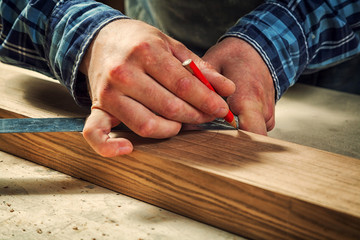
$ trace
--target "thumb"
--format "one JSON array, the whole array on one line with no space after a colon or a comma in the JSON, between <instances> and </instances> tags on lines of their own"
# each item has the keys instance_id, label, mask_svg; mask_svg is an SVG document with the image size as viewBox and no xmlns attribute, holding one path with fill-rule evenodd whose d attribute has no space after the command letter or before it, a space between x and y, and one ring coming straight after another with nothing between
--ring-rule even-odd
<instances>
[{"instance_id":1,"label":"thumb","mask_svg":"<svg viewBox=\"0 0 360 240\"><path fill-rule=\"evenodd\" d=\"M92 108L91 113L87 119L83 131L83 135L85 139L88 143L94 150L96 152L102 156L107 157L112 157L131 153L133 150L133 146L130 141L124 138L112 138L108 135L111 131L111 128L118 124L120 122L106 112L100 109L96 108Z\"/></svg>"}]
</instances>

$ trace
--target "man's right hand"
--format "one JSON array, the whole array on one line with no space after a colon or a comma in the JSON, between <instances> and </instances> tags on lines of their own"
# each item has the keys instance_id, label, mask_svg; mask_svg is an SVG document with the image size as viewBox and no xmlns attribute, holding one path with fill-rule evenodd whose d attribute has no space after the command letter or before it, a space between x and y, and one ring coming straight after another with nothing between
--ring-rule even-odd
<instances>
[{"instance_id":1,"label":"man's right hand","mask_svg":"<svg viewBox=\"0 0 360 240\"><path fill-rule=\"evenodd\" d=\"M166 138L176 135L179 131L182 123L201 123L210 121L218 117L224 117L229 109L227 103L217 94L211 91L190 73L182 67L182 62L191 57L221 96L230 96L235 90L235 85L229 80L218 73L207 64L180 43L162 33L157 29L141 21L123 19L111 22L102 29L94 39L85 56L80 67L81 71L88 76L89 91L92 99L92 111L86 122L83 134L85 138L95 151L104 156L110 157L130 153L133 149L132 144L126 139L111 139L108 135L112 127L122 122L140 136L155 138Z\"/></svg>"}]
</instances>

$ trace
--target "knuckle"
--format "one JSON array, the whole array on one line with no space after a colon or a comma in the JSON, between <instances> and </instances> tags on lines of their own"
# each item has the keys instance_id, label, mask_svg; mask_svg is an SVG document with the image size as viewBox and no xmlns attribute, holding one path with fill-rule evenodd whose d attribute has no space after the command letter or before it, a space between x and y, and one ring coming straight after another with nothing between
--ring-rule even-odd
<instances>
[{"instance_id":1,"label":"knuckle","mask_svg":"<svg viewBox=\"0 0 360 240\"><path fill-rule=\"evenodd\" d=\"M167 60L168 59L164 59L161 63L161 67L164 72L166 72L170 73L174 71L174 69L178 68L178 66L174 64L176 64L176 62Z\"/></svg>"},{"instance_id":2,"label":"knuckle","mask_svg":"<svg viewBox=\"0 0 360 240\"><path fill-rule=\"evenodd\" d=\"M157 32L151 40L151 44L157 47L162 49L169 50L169 39L166 35L161 32Z\"/></svg>"},{"instance_id":3,"label":"knuckle","mask_svg":"<svg viewBox=\"0 0 360 240\"><path fill-rule=\"evenodd\" d=\"M130 59L131 59L135 60L142 59L142 61L147 61L143 59L145 58L151 58L151 54L152 44L151 45L150 41L141 41L139 42L134 43L129 52L128 57Z\"/></svg>"},{"instance_id":4,"label":"knuckle","mask_svg":"<svg viewBox=\"0 0 360 240\"><path fill-rule=\"evenodd\" d=\"M175 85L175 91L176 95L180 97L181 98L187 95L190 90L192 86L192 83L191 78L187 77L183 77L176 80Z\"/></svg>"},{"instance_id":5,"label":"knuckle","mask_svg":"<svg viewBox=\"0 0 360 240\"><path fill-rule=\"evenodd\" d=\"M160 93L159 94L158 90L154 84L147 84L142 87L144 87L143 94L146 98L151 99L153 99L154 103L159 97Z\"/></svg>"},{"instance_id":6,"label":"knuckle","mask_svg":"<svg viewBox=\"0 0 360 240\"><path fill-rule=\"evenodd\" d=\"M93 131L95 130L92 129L94 128L85 126L82 133L84 138L94 151L98 153L100 155L104 157L108 157L108 151L107 151L101 146L97 143L96 144L93 140L95 134L100 134ZM99 131L100 130L96 131L99 132Z\"/></svg>"},{"instance_id":7,"label":"knuckle","mask_svg":"<svg viewBox=\"0 0 360 240\"><path fill-rule=\"evenodd\" d=\"M153 47L152 47L154 43L149 41L142 41L134 44L130 51L128 56L127 59L128 60L132 62L138 62L140 58L143 66L149 66L153 65L156 61L156 53L155 55L153 51Z\"/></svg>"},{"instance_id":8,"label":"knuckle","mask_svg":"<svg viewBox=\"0 0 360 240\"><path fill-rule=\"evenodd\" d=\"M128 66L125 64L119 64L121 65L116 65L110 68L109 75L109 82L113 82L115 81L123 86L127 86L130 84L130 80L132 75L132 73Z\"/></svg>"},{"instance_id":9,"label":"knuckle","mask_svg":"<svg viewBox=\"0 0 360 240\"><path fill-rule=\"evenodd\" d=\"M170 43L173 49L175 49L179 51L187 51L187 49L185 45L178 41L174 39L172 39L171 38Z\"/></svg>"},{"instance_id":10,"label":"knuckle","mask_svg":"<svg viewBox=\"0 0 360 240\"><path fill-rule=\"evenodd\" d=\"M270 121L272 122L269 122L265 125L267 125L267 131L270 131L274 129L275 125L275 121Z\"/></svg>"},{"instance_id":11,"label":"knuckle","mask_svg":"<svg viewBox=\"0 0 360 240\"><path fill-rule=\"evenodd\" d=\"M152 137L154 134L156 130L156 121L153 119L148 119L148 120L144 122L138 126L138 135L142 136L143 137Z\"/></svg>"},{"instance_id":12,"label":"knuckle","mask_svg":"<svg viewBox=\"0 0 360 240\"><path fill-rule=\"evenodd\" d=\"M201 110L207 113L211 114L215 112L218 108L218 105L215 99L217 99L213 96L212 95L214 94L210 94L210 96L205 97L202 105L201 106Z\"/></svg>"},{"instance_id":13,"label":"knuckle","mask_svg":"<svg viewBox=\"0 0 360 240\"><path fill-rule=\"evenodd\" d=\"M132 48L132 52L135 53L140 53L140 54L149 52L151 48L151 43L147 41L142 41L135 43L133 47Z\"/></svg>"},{"instance_id":14,"label":"knuckle","mask_svg":"<svg viewBox=\"0 0 360 240\"><path fill-rule=\"evenodd\" d=\"M179 101L169 100L162 106L164 106L163 110L165 115L168 119L175 120L176 120L178 115L181 111L182 105Z\"/></svg>"},{"instance_id":15,"label":"knuckle","mask_svg":"<svg viewBox=\"0 0 360 240\"><path fill-rule=\"evenodd\" d=\"M204 122L210 122L214 120L216 118L214 117L213 116L201 113L195 112L196 113L191 116L191 121L190 123L196 124L200 124Z\"/></svg>"}]
</instances>

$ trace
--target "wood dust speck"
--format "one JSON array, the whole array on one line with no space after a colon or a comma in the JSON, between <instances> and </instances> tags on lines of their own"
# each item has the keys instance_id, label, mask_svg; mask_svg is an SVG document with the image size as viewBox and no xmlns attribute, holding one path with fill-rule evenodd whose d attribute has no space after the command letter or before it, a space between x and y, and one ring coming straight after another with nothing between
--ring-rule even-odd
<instances>
[{"instance_id":1,"label":"wood dust speck","mask_svg":"<svg viewBox=\"0 0 360 240\"><path fill-rule=\"evenodd\" d=\"M40 228L36 230L38 234L42 234L43 233L41 229Z\"/></svg>"}]
</instances>

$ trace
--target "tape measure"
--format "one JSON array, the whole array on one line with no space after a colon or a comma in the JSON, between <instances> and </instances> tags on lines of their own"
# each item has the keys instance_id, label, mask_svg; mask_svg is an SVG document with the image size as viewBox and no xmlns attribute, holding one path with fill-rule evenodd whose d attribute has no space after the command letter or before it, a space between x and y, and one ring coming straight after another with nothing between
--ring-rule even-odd
<instances>
[{"instance_id":1,"label":"tape measure","mask_svg":"<svg viewBox=\"0 0 360 240\"><path fill-rule=\"evenodd\" d=\"M13 119L0 119L0 133L24 133L47 132L82 132L84 127L86 118L17 118ZM213 130L237 130L222 119L217 119L212 122L200 124L183 124L181 131L190 131ZM114 131L131 131L126 125L121 124L111 129Z\"/></svg>"}]
</instances>

